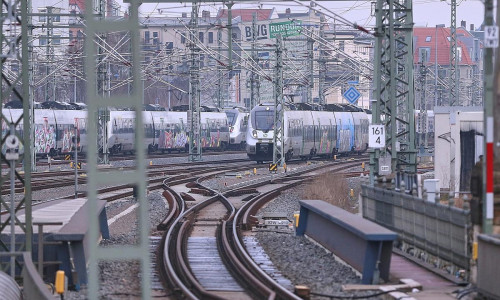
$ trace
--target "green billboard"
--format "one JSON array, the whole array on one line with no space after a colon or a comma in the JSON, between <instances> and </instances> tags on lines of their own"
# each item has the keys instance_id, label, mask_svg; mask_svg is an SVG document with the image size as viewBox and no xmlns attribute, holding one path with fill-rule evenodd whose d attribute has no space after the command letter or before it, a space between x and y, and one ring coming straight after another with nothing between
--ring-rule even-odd
<instances>
[{"instance_id":1,"label":"green billboard","mask_svg":"<svg viewBox=\"0 0 500 300\"><path fill-rule=\"evenodd\" d=\"M277 35L281 34L282 37L295 36L300 35L302 27L302 25L301 27L302 21L300 20L296 20L292 21L276 23L270 23L269 30L270 34L270 38L276 38Z\"/></svg>"}]
</instances>

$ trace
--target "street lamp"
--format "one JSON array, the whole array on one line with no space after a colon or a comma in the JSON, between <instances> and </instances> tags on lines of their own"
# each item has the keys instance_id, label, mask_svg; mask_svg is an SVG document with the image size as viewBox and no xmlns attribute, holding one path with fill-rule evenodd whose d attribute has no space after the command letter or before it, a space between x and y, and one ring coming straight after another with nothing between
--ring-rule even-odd
<instances>
[{"instance_id":1,"label":"street lamp","mask_svg":"<svg viewBox=\"0 0 500 300\"><path fill-rule=\"evenodd\" d=\"M438 61L437 57L438 45L437 32L438 28L442 28L445 27L445 24L437 24L435 30L435 88L434 92L435 100L435 106L438 106L438 94L437 90L438 80Z\"/></svg>"}]
</instances>

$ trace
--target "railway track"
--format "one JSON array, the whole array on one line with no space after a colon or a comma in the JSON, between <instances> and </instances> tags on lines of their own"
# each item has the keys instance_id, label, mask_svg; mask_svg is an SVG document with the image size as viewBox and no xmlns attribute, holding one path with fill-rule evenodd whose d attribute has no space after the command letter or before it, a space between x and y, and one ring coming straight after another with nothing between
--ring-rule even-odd
<instances>
[{"instance_id":1,"label":"railway track","mask_svg":"<svg viewBox=\"0 0 500 300\"><path fill-rule=\"evenodd\" d=\"M161 165L155 165L149 166L147 175L148 181L147 190L149 191L161 189L163 180L167 176L176 182L185 182L193 180L208 172L224 172L230 170L243 170L255 166L255 164L245 159L231 159L227 160ZM38 173L34 185L32 181L32 190L37 191L74 185L74 169L69 171L56 172L50 172ZM134 195L133 186L129 185L116 185L100 188L97 192L101 200L112 201L132 196ZM33 202L33 205L37 205L60 199L71 199L75 198L74 192L69 195L56 197L49 200L39 201ZM5 189L2 187L1 195L8 194L10 189L8 183ZM86 178L84 177L78 177L79 184L86 184ZM19 184L16 189L16 193L22 193L22 188ZM119 168L124 171L132 171L133 167ZM83 197L87 194L83 191L78 193L78 197ZM0 214L3 215L9 212L2 210ZM118 170L115 168L109 168L109 170ZM86 174L82 170L79 174Z\"/></svg>"},{"instance_id":2,"label":"railway track","mask_svg":"<svg viewBox=\"0 0 500 300\"><path fill-rule=\"evenodd\" d=\"M67 186L74 184L74 170L63 170L61 171L53 171L34 173L32 175L32 191L36 191ZM248 159L230 159L228 160L224 160L203 162L181 163L162 165L152 165L148 166L148 172L147 176L151 177L163 175L170 175L175 174L180 171L174 168L181 168L190 170L201 169L207 165L241 163L249 162ZM10 180L6 180L2 186L1 191L2 196L10 193ZM86 178L80 176L85 176L86 172L85 170L79 170L78 173L79 176L78 181L79 184L86 184ZM15 193L22 193L24 188L20 181L16 180L15 189L16 187ZM129 171L135 169L132 167L122 167L118 168L107 168L111 170Z\"/></svg>"},{"instance_id":3,"label":"railway track","mask_svg":"<svg viewBox=\"0 0 500 300\"><path fill-rule=\"evenodd\" d=\"M282 191L317 176L320 169L329 168L334 171L339 171L359 165L360 161L351 161L322 164L299 168L292 172L275 176L270 176L221 192L213 190L201 183L212 175L199 178L196 182L189 183L188 187L206 191L205 199L187 209L184 198L177 191L180 186L168 180L164 181L165 196L171 208L167 217L157 228L169 230L164 234L159 265L164 267L161 273L168 287L180 297L195 299L299 299L292 291L281 286L272 276L261 269L253 260L245 246L245 242L252 233L251 229L257 224L254 216L260 207L275 197Z\"/></svg>"},{"instance_id":4,"label":"railway track","mask_svg":"<svg viewBox=\"0 0 500 300\"><path fill-rule=\"evenodd\" d=\"M169 153L164 153L148 154L146 159L170 158L183 157L188 157L187 153L183 152L179 152L175 153L173 151ZM51 166L65 165L69 164L71 160L64 160L65 156L61 155L52 159ZM205 154L214 155L224 155L237 154L246 153L243 151L235 151L204 151ZM114 161L133 160L135 156L131 155L113 155L109 156L109 160ZM42 167L47 167L49 166L48 162L46 158L38 158L36 164L37 166ZM79 161L85 163L86 159L84 154L78 153ZM21 168L22 166L20 163L16 165L16 168ZM4 164L1 168L8 168L9 166ZM73 155L73 153L67 155Z\"/></svg>"}]
</instances>

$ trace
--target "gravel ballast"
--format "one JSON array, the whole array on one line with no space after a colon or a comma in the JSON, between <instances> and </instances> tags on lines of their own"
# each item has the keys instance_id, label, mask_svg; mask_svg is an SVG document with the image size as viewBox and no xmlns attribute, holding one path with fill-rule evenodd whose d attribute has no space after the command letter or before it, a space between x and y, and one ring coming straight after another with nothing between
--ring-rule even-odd
<instances>
[{"instance_id":1,"label":"gravel ballast","mask_svg":"<svg viewBox=\"0 0 500 300\"><path fill-rule=\"evenodd\" d=\"M303 236L295 236L294 232L287 233L282 232L263 231L257 233L256 237L261 245L266 251L274 265L288 278L292 281L294 285L304 285L309 287L312 293L319 294L337 296L355 296L369 295L373 292L359 292L355 293L342 291L342 284L356 284L360 283L360 278L357 273L334 257L334 255L313 241ZM286 214L289 219L293 221L293 214L300 209L299 200L304 199L303 194L303 186L299 186L286 191L269 203L259 211L259 215L270 213L281 213ZM354 189L359 188L360 178L350 178L348 182L349 187ZM325 299L324 297L316 296L312 295L312 299Z\"/></svg>"},{"instance_id":2,"label":"gravel ballast","mask_svg":"<svg viewBox=\"0 0 500 300\"><path fill-rule=\"evenodd\" d=\"M140 263L137 261L115 261L107 260L99 262L100 278L100 282L99 299L141 299L140 291L141 287L140 270ZM127 245L136 244L137 240L137 235L136 210L116 221L110 229L110 239L102 240L100 244L103 247L115 247L121 245ZM152 234L156 232L156 225L163 220L168 211L161 192L157 191L149 194L147 198L150 205L149 216L149 220ZM85 286L79 292L71 291L67 295L66 299L87 299ZM126 199L123 201L109 204L107 208L109 210L118 209L129 201L134 204L136 203L134 199ZM152 257L153 262L156 258Z\"/></svg>"}]
</instances>

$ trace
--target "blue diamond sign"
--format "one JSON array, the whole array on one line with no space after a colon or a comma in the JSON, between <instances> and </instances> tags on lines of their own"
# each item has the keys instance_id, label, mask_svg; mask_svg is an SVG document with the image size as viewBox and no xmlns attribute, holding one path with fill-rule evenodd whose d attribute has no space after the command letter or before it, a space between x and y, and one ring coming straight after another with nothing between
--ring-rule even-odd
<instances>
[{"instance_id":1,"label":"blue diamond sign","mask_svg":"<svg viewBox=\"0 0 500 300\"><path fill-rule=\"evenodd\" d=\"M343 95L349 102L349 103L353 104L358 100L361 95L357 90L355 87L351 86Z\"/></svg>"}]
</instances>

